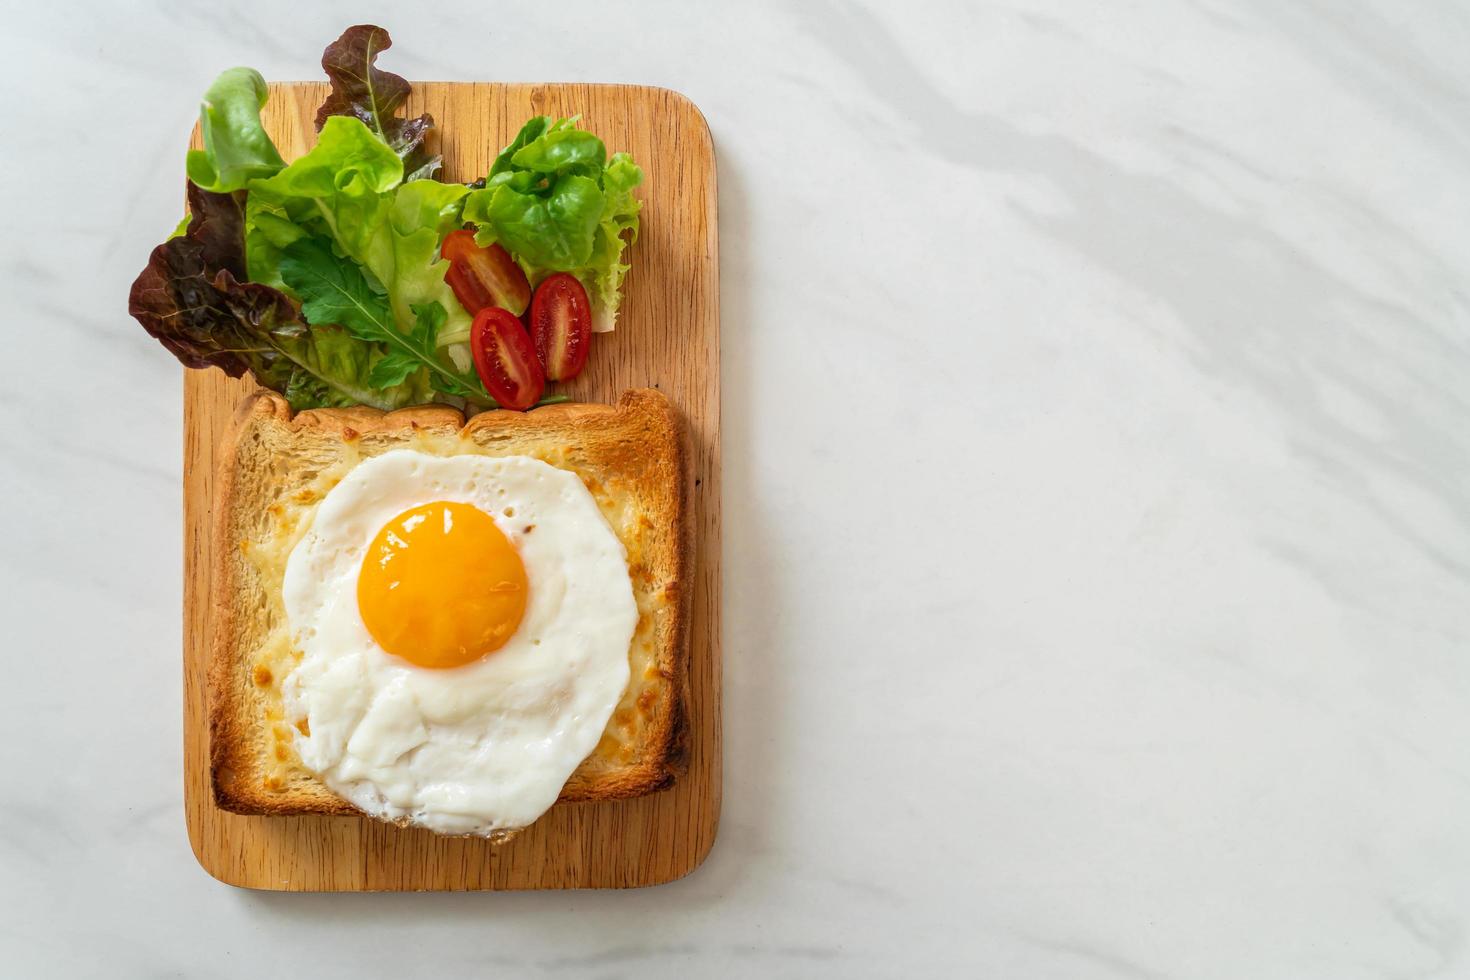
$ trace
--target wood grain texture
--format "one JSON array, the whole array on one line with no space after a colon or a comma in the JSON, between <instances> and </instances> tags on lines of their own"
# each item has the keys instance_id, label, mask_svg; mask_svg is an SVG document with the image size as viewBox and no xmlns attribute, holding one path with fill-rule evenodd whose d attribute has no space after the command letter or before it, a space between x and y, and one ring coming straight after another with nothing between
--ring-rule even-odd
<instances>
[{"instance_id":1,"label":"wood grain texture","mask_svg":"<svg viewBox=\"0 0 1470 980\"><path fill-rule=\"evenodd\" d=\"M408 108L411 114L429 110L438 124L447 180L466 180L485 173L494 155L532 114L583 115L583 124L615 150L629 150L645 171L641 236L633 248L624 304L616 333L597 335L588 367L574 383L558 386L575 400L612 402L626 387L659 386L687 415L695 448L697 555L690 675L692 755L688 775L667 792L627 802L556 806L516 840L496 848L477 840L447 839L358 817L247 817L218 811L209 790L205 678L209 631L210 520L217 445L237 403L254 385L229 379L217 370L187 372L184 391L184 663L185 807L190 840L199 862L211 875L232 885L275 890L435 890L636 887L671 881L698 867L714 842L721 802L720 689L720 466L718 274L715 170L710 134L696 106L675 92L635 86L418 83ZM324 83L274 84L263 118L284 157L293 159L313 143L312 115L327 91Z\"/></svg>"}]
</instances>

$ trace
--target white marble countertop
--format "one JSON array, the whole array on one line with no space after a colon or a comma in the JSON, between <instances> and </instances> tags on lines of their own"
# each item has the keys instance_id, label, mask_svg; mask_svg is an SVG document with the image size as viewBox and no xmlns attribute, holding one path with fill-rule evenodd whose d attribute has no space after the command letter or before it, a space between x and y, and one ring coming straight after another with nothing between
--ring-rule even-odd
<instances>
[{"instance_id":1,"label":"white marble countertop","mask_svg":"<svg viewBox=\"0 0 1470 980\"><path fill-rule=\"evenodd\" d=\"M3 445L5 680L0 686L0 973L30 977L366 976L771 977L983 976L996 978L1333 980L1470 977L1470 48L1470 6L1445 2L949 3L887 5L493 4L411 14L407 4L270 2L223 19L224 4L12 4L0 44L7 122L0 157L0 282L7 297ZM177 216L184 140L198 96L218 69L245 62L276 78L316 77L320 49L346 24L371 18L394 32L387 66L413 78L626 81L678 88L707 113L719 151L724 329L726 764L724 824L707 865L676 884L631 893L291 896L237 891L209 879L190 855L180 803L180 369L124 313L127 285Z\"/></svg>"}]
</instances>

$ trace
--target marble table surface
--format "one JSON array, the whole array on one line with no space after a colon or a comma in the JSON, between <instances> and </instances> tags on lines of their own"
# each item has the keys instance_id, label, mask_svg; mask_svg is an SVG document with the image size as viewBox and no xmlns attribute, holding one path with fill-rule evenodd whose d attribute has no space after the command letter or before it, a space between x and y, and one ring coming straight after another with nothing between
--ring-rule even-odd
<instances>
[{"instance_id":1,"label":"marble table surface","mask_svg":"<svg viewBox=\"0 0 1470 980\"><path fill-rule=\"evenodd\" d=\"M970 976L1080 980L1336 980L1470 977L1470 58L1470 4L1386 0L705 4L681 2L440 5L33 2L8 5L0 48L7 117L0 157L0 280L6 299L0 593L7 635L0 712L0 973L20 977L451 976L681 977ZM196 866L180 804L180 368L124 314L126 287L177 215L185 138L198 95L220 68L246 62L273 78L316 77L320 48L347 24L369 18L393 30L389 66L412 78L631 81L679 88L704 109L719 149L724 329L726 768L721 834L706 865L681 882L637 892L438 895L273 895L226 888Z\"/></svg>"}]
</instances>

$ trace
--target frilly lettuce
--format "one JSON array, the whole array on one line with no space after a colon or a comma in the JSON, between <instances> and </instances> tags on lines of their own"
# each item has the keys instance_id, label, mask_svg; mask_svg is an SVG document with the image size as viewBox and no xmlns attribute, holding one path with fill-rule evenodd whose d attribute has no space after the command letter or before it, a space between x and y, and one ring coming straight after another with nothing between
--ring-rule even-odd
<instances>
[{"instance_id":1,"label":"frilly lettuce","mask_svg":"<svg viewBox=\"0 0 1470 980\"><path fill-rule=\"evenodd\" d=\"M352 116L362 122L403 160L404 179L408 181L433 177L441 167L440 156L428 152L427 136L434 126L432 117L426 113L411 119L396 115L412 90L410 84L400 76L377 67L375 58L393 43L387 31L373 25L357 25L347 29L323 54L322 65L331 82L331 92L316 113L316 129L321 130L329 117Z\"/></svg>"},{"instance_id":2,"label":"frilly lettuce","mask_svg":"<svg viewBox=\"0 0 1470 980\"><path fill-rule=\"evenodd\" d=\"M543 115L526 122L514 141L497 156L483 188L472 191L465 200L463 218L478 225L476 240L482 245L499 242L516 257L534 284L554 272L573 272L588 290L596 331L613 330L621 298L621 288L628 266L622 262L623 249L637 238L640 203L631 192L642 181L642 172L625 152L608 157L602 140L578 127L577 117L555 120Z\"/></svg>"}]
</instances>

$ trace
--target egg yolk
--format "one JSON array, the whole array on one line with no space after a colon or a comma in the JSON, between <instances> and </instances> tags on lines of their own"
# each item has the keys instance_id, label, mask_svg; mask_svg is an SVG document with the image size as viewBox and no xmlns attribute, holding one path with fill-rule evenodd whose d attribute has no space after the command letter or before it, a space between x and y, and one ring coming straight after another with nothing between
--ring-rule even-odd
<instances>
[{"instance_id":1,"label":"egg yolk","mask_svg":"<svg viewBox=\"0 0 1470 980\"><path fill-rule=\"evenodd\" d=\"M488 514L469 504L439 501L408 509L384 525L374 538L363 561L357 589L360 614L371 635L385 651L424 668L450 668L467 664L502 646L513 635L522 618L527 600L527 581L520 555Z\"/></svg>"}]
</instances>

